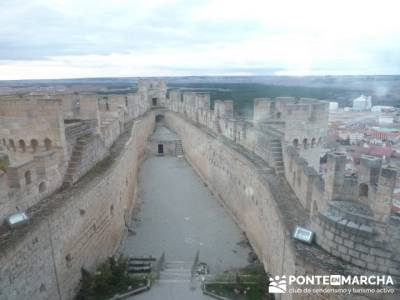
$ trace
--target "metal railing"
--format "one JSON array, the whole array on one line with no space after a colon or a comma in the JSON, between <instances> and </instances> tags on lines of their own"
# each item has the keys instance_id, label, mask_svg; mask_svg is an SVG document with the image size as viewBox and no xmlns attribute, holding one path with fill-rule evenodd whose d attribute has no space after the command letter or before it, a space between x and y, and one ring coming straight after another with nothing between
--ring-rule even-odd
<instances>
[{"instance_id":1,"label":"metal railing","mask_svg":"<svg viewBox=\"0 0 400 300\"><path fill-rule=\"evenodd\" d=\"M194 259L191 269L191 279L190 277L191 289L194 290L195 288L195 280L197 269L198 264L199 260L199 250L198 250Z\"/></svg>"},{"instance_id":2,"label":"metal railing","mask_svg":"<svg viewBox=\"0 0 400 300\"><path fill-rule=\"evenodd\" d=\"M165 253L164 251L157 262L155 273L155 279L159 280L160 278L160 272L164 269L165 259Z\"/></svg>"}]
</instances>

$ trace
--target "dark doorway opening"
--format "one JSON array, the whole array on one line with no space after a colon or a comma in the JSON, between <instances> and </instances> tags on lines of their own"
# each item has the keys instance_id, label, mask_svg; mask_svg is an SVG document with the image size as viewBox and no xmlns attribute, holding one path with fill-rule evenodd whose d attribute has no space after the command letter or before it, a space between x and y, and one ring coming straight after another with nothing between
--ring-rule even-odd
<instances>
[{"instance_id":1,"label":"dark doorway opening","mask_svg":"<svg viewBox=\"0 0 400 300\"><path fill-rule=\"evenodd\" d=\"M359 186L359 197L368 197L368 185L364 183L361 183Z\"/></svg>"},{"instance_id":2,"label":"dark doorway opening","mask_svg":"<svg viewBox=\"0 0 400 300\"><path fill-rule=\"evenodd\" d=\"M152 98L152 104L153 106L157 106L157 100L159 99L155 98Z\"/></svg>"},{"instance_id":3,"label":"dark doorway opening","mask_svg":"<svg viewBox=\"0 0 400 300\"><path fill-rule=\"evenodd\" d=\"M163 144L158 144L158 154L163 154L164 153Z\"/></svg>"},{"instance_id":4,"label":"dark doorway opening","mask_svg":"<svg viewBox=\"0 0 400 300\"><path fill-rule=\"evenodd\" d=\"M156 115L155 121L158 122L162 122L164 120L164 116L162 115Z\"/></svg>"}]
</instances>

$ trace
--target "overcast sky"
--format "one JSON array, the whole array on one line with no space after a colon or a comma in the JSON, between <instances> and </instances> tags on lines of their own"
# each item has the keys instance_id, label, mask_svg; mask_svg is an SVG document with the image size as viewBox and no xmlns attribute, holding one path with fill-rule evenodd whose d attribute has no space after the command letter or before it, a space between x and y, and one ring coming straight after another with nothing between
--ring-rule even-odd
<instances>
[{"instance_id":1,"label":"overcast sky","mask_svg":"<svg viewBox=\"0 0 400 300\"><path fill-rule=\"evenodd\" d=\"M62 78L118 76L240 75L309 75L342 74L400 74L400 5L398 0L246 0L139 0L0 0L0 79Z\"/></svg>"}]
</instances>

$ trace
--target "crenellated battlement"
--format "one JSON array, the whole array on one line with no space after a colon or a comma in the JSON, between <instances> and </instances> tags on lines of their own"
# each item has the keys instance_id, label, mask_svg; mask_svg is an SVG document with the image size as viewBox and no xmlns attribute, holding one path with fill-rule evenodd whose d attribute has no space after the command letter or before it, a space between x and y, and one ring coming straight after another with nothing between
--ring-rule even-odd
<instances>
[{"instance_id":1,"label":"crenellated battlement","mask_svg":"<svg viewBox=\"0 0 400 300\"><path fill-rule=\"evenodd\" d=\"M84 92L86 93L70 92L33 93L22 95L0 97L0 155L6 157L9 162L6 172L2 172L2 183L5 187L1 193L0 210L0 224L6 216L17 211L25 211L58 189L72 184L84 175L109 153L109 149L123 132L126 124L146 113L153 106L153 101L156 97L157 105L165 104L166 94L166 86L163 81L155 80L140 80L137 93L119 94Z\"/></svg>"},{"instance_id":2,"label":"crenellated battlement","mask_svg":"<svg viewBox=\"0 0 400 300\"><path fill-rule=\"evenodd\" d=\"M327 252L359 267L373 271L400 276L396 255L398 239L396 234L398 227L390 221L390 208L397 172L393 168L382 166L381 159L374 157L362 157L358 176L344 176L346 157L341 153L328 153L327 173L323 176L319 172L319 159L326 137L328 126L328 102L305 98L279 97L274 99L264 98L254 99L254 113L252 121L235 118L233 101L215 101L213 110L207 111L208 118L198 118L202 113L196 105L197 93L190 92L190 101L179 102L178 96L169 99L170 109L201 125L205 126L216 134L221 135L253 152L275 169L276 174L283 175L309 217L309 225L316 233L316 242ZM386 250L381 247L382 243L388 246Z\"/></svg>"}]
</instances>

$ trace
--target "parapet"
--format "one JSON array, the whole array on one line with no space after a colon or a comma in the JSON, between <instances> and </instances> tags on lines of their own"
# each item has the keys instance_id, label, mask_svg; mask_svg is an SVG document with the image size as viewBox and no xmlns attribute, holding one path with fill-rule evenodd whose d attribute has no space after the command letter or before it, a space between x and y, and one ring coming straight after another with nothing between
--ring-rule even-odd
<instances>
[{"instance_id":1,"label":"parapet","mask_svg":"<svg viewBox=\"0 0 400 300\"><path fill-rule=\"evenodd\" d=\"M358 172L359 183L366 183L374 185L377 185L378 181L379 174L381 167L382 163L382 159L378 157L372 156L363 155L360 159L359 174Z\"/></svg>"},{"instance_id":2,"label":"parapet","mask_svg":"<svg viewBox=\"0 0 400 300\"><path fill-rule=\"evenodd\" d=\"M312 124L318 121L325 121L327 127L327 120L329 108L329 102L310 98L300 98L300 99L292 97L278 97L274 99L264 98L258 98L254 99L253 120L255 122L262 122L278 120L283 120L288 123L293 123L300 122Z\"/></svg>"},{"instance_id":3,"label":"parapet","mask_svg":"<svg viewBox=\"0 0 400 300\"><path fill-rule=\"evenodd\" d=\"M344 153L338 152L332 152L328 153L328 162L343 163L346 161L346 155Z\"/></svg>"},{"instance_id":4,"label":"parapet","mask_svg":"<svg viewBox=\"0 0 400 300\"><path fill-rule=\"evenodd\" d=\"M216 100L214 104L214 113L215 113L217 117L224 118L232 118L233 116L233 101L231 100Z\"/></svg>"}]
</instances>

